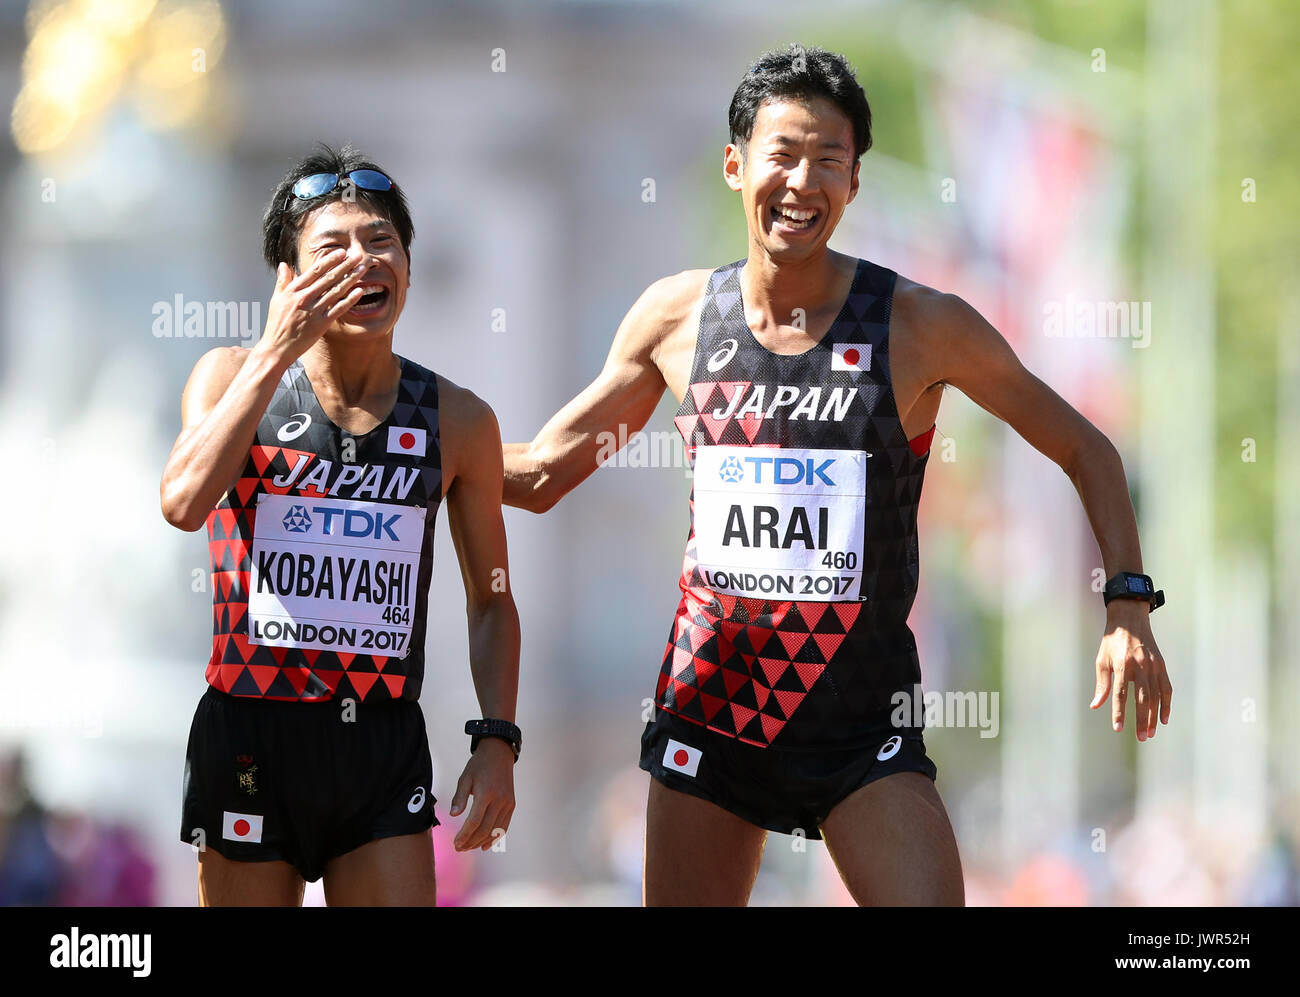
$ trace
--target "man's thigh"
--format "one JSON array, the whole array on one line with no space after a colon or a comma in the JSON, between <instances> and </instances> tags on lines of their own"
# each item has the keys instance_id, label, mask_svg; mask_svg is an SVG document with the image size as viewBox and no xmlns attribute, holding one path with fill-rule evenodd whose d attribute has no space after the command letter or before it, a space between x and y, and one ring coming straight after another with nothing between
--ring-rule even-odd
<instances>
[{"instance_id":1,"label":"man's thigh","mask_svg":"<svg viewBox=\"0 0 1300 997\"><path fill-rule=\"evenodd\" d=\"M198 890L200 906L210 907L225 906L301 906L306 884L298 871L286 861L237 861L225 858L212 848L205 848L199 853L198 870Z\"/></svg>"},{"instance_id":2,"label":"man's thigh","mask_svg":"<svg viewBox=\"0 0 1300 997\"><path fill-rule=\"evenodd\" d=\"M756 877L767 832L707 800L668 788L652 777L648 798L643 890L645 906L746 906Z\"/></svg>"},{"instance_id":3,"label":"man's thigh","mask_svg":"<svg viewBox=\"0 0 1300 997\"><path fill-rule=\"evenodd\" d=\"M433 846L430 831L377 838L330 860L326 865L323 878L326 901L329 906L436 906L436 894Z\"/></svg>"},{"instance_id":4,"label":"man's thigh","mask_svg":"<svg viewBox=\"0 0 1300 997\"><path fill-rule=\"evenodd\" d=\"M964 906L964 885L956 841L947 813L933 781L921 772L899 772L866 784L839 803L821 824L822 835L849 891L858 905Z\"/></svg>"}]
</instances>

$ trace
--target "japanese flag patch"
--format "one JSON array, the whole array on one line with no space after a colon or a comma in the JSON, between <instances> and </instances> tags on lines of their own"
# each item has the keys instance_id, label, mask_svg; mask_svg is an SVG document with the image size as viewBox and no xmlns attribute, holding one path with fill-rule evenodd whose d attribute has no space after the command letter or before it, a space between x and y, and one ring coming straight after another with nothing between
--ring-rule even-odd
<instances>
[{"instance_id":1,"label":"japanese flag patch","mask_svg":"<svg viewBox=\"0 0 1300 997\"><path fill-rule=\"evenodd\" d=\"M695 778L703 752L669 738L662 762L665 768L674 770Z\"/></svg>"},{"instance_id":2,"label":"japanese flag patch","mask_svg":"<svg viewBox=\"0 0 1300 997\"><path fill-rule=\"evenodd\" d=\"M831 367L832 371L865 372L870 370L871 362L871 344L839 344L832 344L833 354Z\"/></svg>"},{"instance_id":3,"label":"japanese flag patch","mask_svg":"<svg viewBox=\"0 0 1300 997\"><path fill-rule=\"evenodd\" d=\"M260 843L262 838L263 820L262 815L252 815L223 811L223 824L222 837L226 840L243 842Z\"/></svg>"},{"instance_id":4,"label":"japanese flag patch","mask_svg":"<svg viewBox=\"0 0 1300 997\"><path fill-rule=\"evenodd\" d=\"M424 457L426 453L427 437L427 431L419 428L390 427L388 433L387 452L391 454L400 454L419 457Z\"/></svg>"}]
</instances>

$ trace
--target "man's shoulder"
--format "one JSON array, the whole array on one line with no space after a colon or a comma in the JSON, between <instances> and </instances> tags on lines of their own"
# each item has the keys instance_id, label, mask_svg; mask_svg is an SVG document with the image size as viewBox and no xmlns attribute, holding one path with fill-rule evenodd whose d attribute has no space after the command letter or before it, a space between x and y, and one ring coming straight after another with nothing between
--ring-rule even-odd
<instances>
[{"instance_id":1,"label":"man's shoulder","mask_svg":"<svg viewBox=\"0 0 1300 997\"><path fill-rule=\"evenodd\" d=\"M958 296L918 282L899 274L896 279L893 296L893 310L905 312L918 318L934 320L954 317L964 303Z\"/></svg>"},{"instance_id":2,"label":"man's shoulder","mask_svg":"<svg viewBox=\"0 0 1300 997\"><path fill-rule=\"evenodd\" d=\"M204 352L195 363L187 382L186 392L211 399L213 403L224 393L252 353L249 348L234 345L215 347Z\"/></svg>"},{"instance_id":3,"label":"man's shoulder","mask_svg":"<svg viewBox=\"0 0 1300 997\"><path fill-rule=\"evenodd\" d=\"M957 294L940 290L899 275L896 280L891 307L894 320L906 328L909 338L918 345L943 341L951 344L951 338L969 331L981 319L975 309Z\"/></svg>"},{"instance_id":4,"label":"man's shoulder","mask_svg":"<svg viewBox=\"0 0 1300 997\"><path fill-rule=\"evenodd\" d=\"M445 375L435 373L424 368L420 368L436 380L438 393L439 419L443 427L470 434L484 433L497 426L495 414L489 404L472 390L453 381Z\"/></svg>"},{"instance_id":5,"label":"man's shoulder","mask_svg":"<svg viewBox=\"0 0 1300 997\"><path fill-rule=\"evenodd\" d=\"M698 304L715 269L704 268L684 270L657 280L647 287L636 305L664 316L684 317Z\"/></svg>"}]
</instances>

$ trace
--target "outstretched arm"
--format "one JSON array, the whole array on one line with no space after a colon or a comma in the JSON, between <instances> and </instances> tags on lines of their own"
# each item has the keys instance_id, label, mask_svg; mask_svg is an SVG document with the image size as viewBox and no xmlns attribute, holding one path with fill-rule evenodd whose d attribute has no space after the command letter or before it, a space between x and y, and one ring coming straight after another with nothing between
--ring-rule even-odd
<instances>
[{"instance_id":1,"label":"outstretched arm","mask_svg":"<svg viewBox=\"0 0 1300 997\"><path fill-rule=\"evenodd\" d=\"M471 672L483 717L515 722L520 645L519 619L509 585L507 545L501 510L502 478L501 447L498 425L490 408L474 395L443 380L440 392L444 436L455 448L454 477L447 494L448 520L465 587ZM483 738L469 760L457 786L449 813L459 816L471 795L475 803L453 842L456 850L487 849L495 842L494 831L507 829L514 809L513 769L515 758L509 745L496 738Z\"/></svg>"},{"instance_id":2,"label":"outstretched arm","mask_svg":"<svg viewBox=\"0 0 1300 997\"><path fill-rule=\"evenodd\" d=\"M1122 571L1143 572L1137 525L1121 456L1108 438L1056 393L1023 366L1003 337L972 307L955 296L922 289L917 294L930 325L927 334L938 337L934 354L942 357L938 380L954 385L983 408L1002 419L1033 446L1063 469L1077 490L1100 549L1106 578ZM1096 709L1111 696L1113 730L1122 731L1130 682L1136 690L1135 735L1140 742L1154 736L1158 720L1169 723L1172 691L1165 664L1150 629L1148 603L1139 600L1115 599L1106 608L1106 630L1095 662L1096 686L1091 708Z\"/></svg>"},{"instance_id":3,"label":"outstretched arm","mask_svg":"<svg viewBox=\"0 0 1300 997\"><path fill-rule=\"evenodd\" d=\"M618 330L605 363L598 377L545 424L532 442L507 444L504 448L504 503L536 512L545 512L597 469L598 456L608 440L620 438L619 429L626 426L625 437L643 428L661 398L666 384L662 369L666 344L681 329L703 287L699 271L688 271L653 283L627 313Z\"/></svg>"}]
</instances>

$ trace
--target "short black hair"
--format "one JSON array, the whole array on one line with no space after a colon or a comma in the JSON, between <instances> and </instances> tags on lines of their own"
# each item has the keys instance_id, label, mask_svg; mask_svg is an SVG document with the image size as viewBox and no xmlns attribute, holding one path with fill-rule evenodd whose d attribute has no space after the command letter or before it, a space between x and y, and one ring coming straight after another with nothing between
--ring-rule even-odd
<instances>
[{"instance_id":1,"label":"short black hair","mask_svg":"<svg viewBox=\"0 0 1300 997\"><path fill-rule=\"evenodd\" d=\"M730 141L744 149L750 139L759 108L766 101L787 99L804 102L823 97L835 104L848 118L853 128L856 162L871 147L871 113L866 96L852 68L843 56L815 47L808 48L793 42L786 50L775 49L765 53L750 66L734 94L729 109Z\"/></svg>"},{"instance_id":2,"label":"short black hair","mask_svg":"<svg viewBox=\"0 0 1300 997\"><path fill-rule=\"evenodd\" d=\"M404 195L390 173L366 158L350 144L337 151L324 143L318 143L316 150L303 158L288 171L277 186L263 217L263 255L272 270L282 261L297 269L298 243L306 215L325 204L344 199L346 186L341 183L328 193L309 199L300 199L292 194L293 185L304 177L319 173L333 173L342 177L354 170L363 169L377 170L389 178L393 185L389 191L372 191L358 186L353 188L356 199L368 201L377 213L394 225L409 261L411 242L414 234L413 225Z\"/></svg>"}]
</instances>

